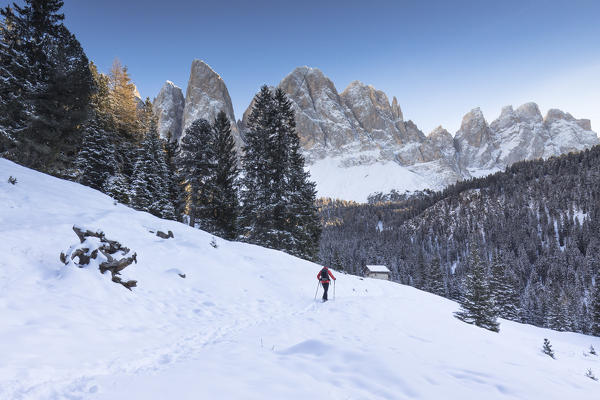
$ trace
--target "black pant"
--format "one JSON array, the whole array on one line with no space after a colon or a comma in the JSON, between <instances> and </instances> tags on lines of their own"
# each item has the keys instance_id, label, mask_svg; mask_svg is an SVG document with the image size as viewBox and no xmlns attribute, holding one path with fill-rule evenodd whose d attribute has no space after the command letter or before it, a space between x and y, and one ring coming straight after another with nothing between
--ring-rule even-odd
<instances>
[{"instance_id":1,"label":"black pant","mask_svg":"<svg viewBox=\"0 0 600 400\"><path fill-rule=\"evenodd\" d=\"M329 285L329 282L321 282L322 285L324 290L323 296L323 300L328 300L327 294Z\"/></svg>"}]
</instances>

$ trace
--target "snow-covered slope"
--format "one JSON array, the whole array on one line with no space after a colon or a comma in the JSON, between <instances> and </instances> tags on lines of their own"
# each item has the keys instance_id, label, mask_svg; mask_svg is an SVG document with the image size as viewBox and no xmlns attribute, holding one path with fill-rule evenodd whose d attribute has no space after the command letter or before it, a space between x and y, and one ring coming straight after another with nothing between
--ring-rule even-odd
<instances>
[{"instance_id":1,"label":"snow-covered slope","mask_svg":"<svg viewBox=\"0 0 600 400\"><path fill-rule=\"evenodd\" d=\"M0 399L279 399L597 399L600 383L585 377L588 368L600 376L600 358L586 353L591 344L600 351L600 338L555 332L502 320L499 335L462 323L451 316L457 304L403 285L337 274L336 300L323 304L313 301L319 266L269 249L217 239L218 248L210 246L211 234L132 210L91 189L29 170L0 158ZM103 230L108 238L117 240L137 253L138 263L127 268L123 274L139 283L131 292L92 268L66 268L59 260L59 253L78 241L71 228L73 224ZM549 338L556 352L556 361L540 352L544 337ZM160 239L148 231L173 230L175 239ZM6 182L11 174L19 180L15 186Z\"/></svg>"}]
</instances>

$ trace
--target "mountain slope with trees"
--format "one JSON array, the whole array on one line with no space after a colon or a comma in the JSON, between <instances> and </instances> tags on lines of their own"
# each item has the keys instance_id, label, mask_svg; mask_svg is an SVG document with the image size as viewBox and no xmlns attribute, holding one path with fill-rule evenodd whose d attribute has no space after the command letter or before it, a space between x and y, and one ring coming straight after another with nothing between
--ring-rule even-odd
<instances>
[{"instance_id":1,"label":"mountain slope with trees","mask_svg":"<svg viewBox=\"0 0 600 400\"><path fill-rule=\"evenodd\" d=\"M320 202L320 209L324 224L320 253L321 262L359 275L364 265L375 263L390 266L394 280L426 290L432 288L431 265L439 262L442 270L444 295L453 299L461 299L465 294L465 280L470 271L468 260L470 248L477 247L487 266L489 279L495 269L495 287L502 283L502 294L497 295L500 316L555 329L589 333L599 324L595 303L600 280L600 145L591 149L548 159L516 163L503 172L483 178L460 182L441 192L421 193L413 197L394 195L371 197L372 203L363 205L327 200Z\"/></svg>"}]
</instances>

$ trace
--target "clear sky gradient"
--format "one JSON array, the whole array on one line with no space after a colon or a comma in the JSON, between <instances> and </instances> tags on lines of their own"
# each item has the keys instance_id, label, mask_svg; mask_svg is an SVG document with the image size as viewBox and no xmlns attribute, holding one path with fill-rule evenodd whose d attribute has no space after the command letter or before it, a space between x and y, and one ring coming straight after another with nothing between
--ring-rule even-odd
<instances>
[{"instance_id":1,"label":"clear sky gradient","mask_svg":"<svg viewBox=\"0 0 600 400\"><path fill-rule=\"evenodd\" d=\"M593 130L600 131L600 0L544 1L459 1L325 1L215 1L65 0L66 25L78 37L90 59L106 73L117 56L128 68L143 97L155 98L165 80L171 80L185 91L192 59L202 59L223 77L228 87L238 120L262 84L275 85L297 66L306 65L319 68L333 81L340 92L353 80L359 80L386 92L389 98L397 97L406 119L411 119L427 134L440 123L454 135L464 114L474 107L481 107L488 121L495 119L504 105L536 101L544 114L550 108L561 108L579 118L591 118Z\"/></svg>"}]
</instances>

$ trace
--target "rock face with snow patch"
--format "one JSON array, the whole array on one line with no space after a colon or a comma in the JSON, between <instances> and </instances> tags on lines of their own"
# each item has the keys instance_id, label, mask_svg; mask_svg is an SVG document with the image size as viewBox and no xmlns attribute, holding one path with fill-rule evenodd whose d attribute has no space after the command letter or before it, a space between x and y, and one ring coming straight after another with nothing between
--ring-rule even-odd
<instances>
[{"instance_id":1,"label":"rock face with snow patch","mask_svg":"<svg viewBox=\"0 0 600 400\"><path fill-rule=\"evenodd\" d=\"M240 137L239 130L236 123L231 99L226 86L222 78L209 66L205 62L196 59L192 63L190 75L186 92L185 104L183 113L182 132L182 136L185 135L185 130L196 120L202 118L207 120L212 123L220 111L224 111L231 122L232 133L239 147L241 142Z\"/></svg>"},{"instance_id":2,"label":"rock face with snow patch","mask_svg":"<svg viewBox=\"0 0 600 400\"><path fill-rule=\"evenodd\" d=\"M181 88L177 87L172 81L166 81L155 100L153 104L153 110L158 118L158 131L161 138L165 139L169 138L169 133L172 141L178 140L182 132L182 126L185 101Z\"/></svg>"},{"instance_id":3,"label":"rock face with snow patch","mask_svg":"<svg viewBox=\"0 0 600 400\"><path fill-rule=\"evenodd\" d=\"M360 186L373 187L367 180L382 182L382 191L392 188L414 190L428 188L439 189L459 180L503 169L515 162L582 150L599 143L598 137L591 129L589 120L577 120L569 114L558 110L550 110L544 119L535 103L527 103L514 110L510 105L504 108L499 118L489 124L478 107L465 114L460 128L454 137L442 127L437 128L427 136L411 121L404 121L402 112L395 96L390 104L387 94L370 86L354 80L340 95L331 80L316 68L298 67L277 85L288 95L296 113L297 129L312 175L316 177L319 194L323 186L338 182L346 186L350 183ZM372 175L364 168L376 164L389 172L388 176ZM394 179L395 175L412 176L412 184L402 187L402 179ZM250 107L243 116L242 127L249 113ZM328 171L317 171L326 167ZM337 179L331 176L335 174L339 175Z\"/></svg>"},{"instance_id":4,"label":"rock face with snow patch","mask_svg":"<svg viewBox=\"0 0 600 400\"><path fill-rule=\"evenodd\" d=\"M505 107L498 118L489 125L478 107L464 115L461 127L454 136L440 126L427 136L410 120L406 121L395 96L391 102L385 93L358 81L353 82L340 94L332 81L318 69L305 66L296 68L277 85L288 95L295 113L297 130L311 174L316 181L319 195L335 196L337 189L356 185L358 195L346 199L364 201L373 188L381 191L402 190L440 189L458 180L482 175L502 169L517 161L557 155L571 151L583 150L599 143L598 136L591 131L590 120L579 120L559 110L550 110L544 119L536 103L526 103L515 110L510 106ZM238 150L242 147L241 133L245 128L253 103L249 106L240 122L236 124L230 97L223 79L205 63L199 60L193 60L182 119L182 133L195 119L202 118L212 121L221 109L232 122L232 131ZM164 112L170 107L157 108ZM331 186L330 190L322 190L327 186Z\"/></svg>"}]
</instances>

